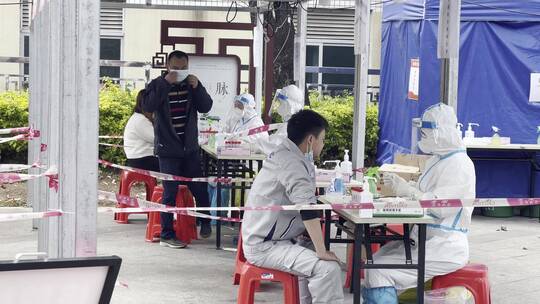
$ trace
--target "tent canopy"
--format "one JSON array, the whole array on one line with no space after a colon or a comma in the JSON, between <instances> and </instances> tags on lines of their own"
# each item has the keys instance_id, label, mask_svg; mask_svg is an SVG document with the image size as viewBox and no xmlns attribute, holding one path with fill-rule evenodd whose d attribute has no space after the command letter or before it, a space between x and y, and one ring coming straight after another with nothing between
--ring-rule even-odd
<instances>
[{"instance_id":1,"label":"tent canopy","mask_svg":"<svg viewBox=\"0 0 540 304\"><path fill-rule=\"evenodd\" d=\"M476 137L492 136L491 125L501 128L501 136L510 136L513 143L536 143L536 129L540 124L540 103L529 103L530 73L540 73L540 0L522 1L502 0L462 0L459 76L458 101L458 120L464 124L475 122L481 124L476 130ZM439 101L440 62L437 58L437 38L438 0L409 0L403 3L390 2L384 5L382 35L381 90L379 121L381 126L378 159L379 163L391 162L395 152L407 152L410 145L411 119L420 116L424 109ZM407 99L411 61L414 57L420 61L419 101Z\"/></svg>"}]
</instances>

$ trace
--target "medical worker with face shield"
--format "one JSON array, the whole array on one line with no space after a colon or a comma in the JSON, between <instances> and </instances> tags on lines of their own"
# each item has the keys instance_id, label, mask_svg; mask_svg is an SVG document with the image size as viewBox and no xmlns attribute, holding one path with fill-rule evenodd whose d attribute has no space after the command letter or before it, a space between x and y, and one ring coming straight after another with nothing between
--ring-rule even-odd
<instances>
[{"instance_id":1,"label":"medical worker with face shield","mask_svg":"<svg viewBox=\"0 0 540 304\"><path fill-rule=\"evenodd\" d=\"M269 136L268 140L265 141L261 141L262 151L267 155L274 151L287 137L287 123L291 116L304 108L304 96L301 90L296 85L289 85L277 91L271 106L271 111L276 111L281 117L284 123L276 132Z\"/></svg>"},{"instance_id":2,"label":"medical worker with face shield","mask_svg":"<svg viewBox=\"0 0 540 304\"><path fill-rule=\"evenodd\" d=\"M223 125L222 126L222 132L231 134L259 127L264 125L263 121L256 111L256 104L253 95L245 93L235 97L233 107L226 117ZM252 144L256 152L262 152L261 142L268 142L268 132L263 132L249 136L243 137L241 139Z\"/></svg>"},{"instance_id":3,"label":"medical worker with face shield","mask_svg":"<svg viewBox=\"0 0 540 304\"><path fill-rule=\"evenodd\" d=\"M434 155L427 161L425 170L414 187L396 174L384 174L383 179L384 184L388 185L393 189L397 196L418 199L434 199L453 198L468 199L475 198L476 177L473 163L466 153L465 146L459 133L456 128L457 118L452 107L442 104L437 104L425 110L421 118L413 121L420 135L417 147L424 153ZM473 208L467 208L441 208L427 209L427 214L432 216L435 220L435 224L429 224L427 228L426 247L426 264L425 281L439 275L443 275L458 270L467 264L469 257L468 234ZM397 294L407 289L416 287L417 277L417 271L405 269L371 269L366 272L365 287L362 292L364 304L385 303L398 303ZM403 241L393 241L382 247L374 256L374 263L401 263L405 260ZM415 263L417 262L418 244L418 230L414 227L410 237L417 242L411 252Z\"/></svg>"}]
</instances>

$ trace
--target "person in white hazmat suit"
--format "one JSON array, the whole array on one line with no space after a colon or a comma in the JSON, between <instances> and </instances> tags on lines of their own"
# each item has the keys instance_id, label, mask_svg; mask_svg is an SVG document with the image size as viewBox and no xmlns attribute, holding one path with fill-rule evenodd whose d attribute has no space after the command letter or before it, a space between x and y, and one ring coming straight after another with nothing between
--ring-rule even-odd
<instances>
[{"instance_id":1,"label":"person in white hazmat suit","mask_svg":"<svg viewBox=\"0 0 540 304\"><path fill-rule=\"evenodd\" d=\"M243 240L242 244L245 256L248 262L257 266L279 270L297 275L299 282L300 303L305 304L313 303L322 304L343 304L343 291L339 261L335 254L325 249L320 223L321 213L315 210L267 211L246 210L244 215L241 231ZM300 206L317 204L316 190L314 158L318 158L324 145L325 132L328 127L327 121L319 114L310 110L302 110L292 116L288 122L287 136L274 152L268 155L252 186L246 207L261 207L295 205Z\"/></svg>"},{"instance_id":2,"label":"person in white hazmat suit","mask_svg":"<svg viewBox=\"0 0 540 304\"><path fill-rule=\"evenodd\" d=\"M475 171L473 163L466 153L465 147L460 134L456 129L457 119L452 107L442 104L436 104L425 111L417 123L421 135L417 147L424 153L434 155L427 161L425 172L420 176L416 185L412 186L400 177L394 174L383 174L383 182L394 190L397 196L418 199L436 199L453 198L470 199L475 198L475 186L476 182ZM443 275L457 270L468 264L469 250L467 233L470 225L473 207L467 208L439 208L427 209L427 213L435 218L435 224L428 224L426 239L426 264L425 281L439 275ZM397 294L407 289L416 287L417 279L417 270L400 269L371 269L366 271L365 287L362 292L364 304L387 303L398 303ZM374 263L404 263L404 247L403 242L393 241L382 247L374 256ZM417 242L412 249L412 255L416 262L418 250L418 230L414 227L410 237Z\"/></svg>"},{"instance_id":3,"label":"person in white hazmat suit","mask_svg":"<svg viewBox=\"0 0 540 304\"><path fill-rule=\"evenodd\" d=\"M275 110L281 117L284 124L265 141L261 140L261 146L264 154L268 155L276 149L287 137L287 123L291 116L304 108L304 95L298 87L294 85L290 85L278 90L277 90L271 105L271 111Z\"/></svg>"},{"instance_id":4,"label":"person in white hazmat suit","mask_svg":"<svg viewBox=\"0 0 540 304\"><path fill-rule=\"evenodd\" d=\"M253 95L245 93L235 97L233 107L226 117L223 125L222 126L222 132L231 134L263 126L264 124L261 118L256 111L256 104ZM262 132L250 136L242 137L243 140L252 144L255 149L255 152L262 152L262 144L268 141L268 132Z\"/></svg>"}]
</instances>

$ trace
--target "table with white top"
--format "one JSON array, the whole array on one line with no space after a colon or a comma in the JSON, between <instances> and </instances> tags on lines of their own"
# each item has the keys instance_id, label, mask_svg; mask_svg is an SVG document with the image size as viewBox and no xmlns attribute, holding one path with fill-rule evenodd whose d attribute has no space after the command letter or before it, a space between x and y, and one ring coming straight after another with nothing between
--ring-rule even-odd
<instances>
[{"instance_id":1,"label":"table with white top","mask_svg":"<svg viewBox=\"0 0 540 304\"><path fill-rule=\"evenodd\" d=\"M434 219L429 216L417 217L386 217L364 218L359 216L359 210L340 210L333 210L337 215L352 225L355 228L352 230L345 226L339 227L348 234L354 238L350 239L330 239L331 210L325 210L325 246L328 251L330 248L330 243L353 243L353 274L351 288L354 294L353 299L353 304L359 304L361 297L360 273L362 269L415 269L418 271L417 290L417 301L422 304L424 295L425 259L426 225L434 223ZM405 246L405 255L404 264L378 264L374 262L371 250L371 243L383 243L390 240L397 241L403 241ZM387 235L372 235L371 232L375 224L403 224L404 232L403 236L397 234ZM418 225L418 260L417 264L413 264L411 249L410 230L412 224ZM342 204L351 202L351 196L335 197L320 196L318 199L319 203L328 204ZM361 260L361 252L362 244L364 244L366 251L366 261L364 265Z\"/></svg>"},{"instance_id":2,"label":"table with white top","mask_svg":"<svg viewBox=\"0 0 540 304\"><path fill-rule=\"evenodd\" d=\"M215 176L219 178L251 178L253 179L258 170L262 169L262 162L266 159L266 155L262 154L252 154L248 156L240 156L218 155L215 149L207 145L202 145L201 149L203 153L203 163L205 176ZM243 205L245 194L245 190L251 188L251 182L241 182L240 185L231 185L231 202L234 202L235 198L235 190L240 189L241 202ZM221 221L217 220L216 223L216 248L221 249ZM216 188L216 203L217 207L222 207L222 203L221 192L222 184L218 182ZM223 211L218 211L217 216L224 216Z\"/></svg>"}]
</instances>

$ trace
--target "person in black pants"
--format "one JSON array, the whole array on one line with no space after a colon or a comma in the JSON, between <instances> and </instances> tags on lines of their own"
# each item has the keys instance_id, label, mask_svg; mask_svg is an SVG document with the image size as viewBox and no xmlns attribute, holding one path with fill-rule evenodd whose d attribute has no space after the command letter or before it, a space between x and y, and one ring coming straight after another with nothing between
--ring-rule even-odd
<instances>
[{"instance_id":1,"label":"person in black pants","mask_svg":"<svg viewBox=\"0 0 540 304\"><path fill-rule=\"evenodd\" d=\"M213 102L206 90L196 76L190 74L188 68L189 59L186 53L179 51L174 51L169 54L167 64L167 73L163 76L158 77L149 84L144 95L143 104L143 111L154 112L155 152L159 159L160 170L164 173L188 177L202 177L202 172L200 158L200 149L198 143L198 113L207 113L211 110ZM175 248L183 248L187 245L176 239L173 224L173 213L161 213L161 220L162 230L160 238L160 245ZM207 190L207 183L186 183L195 198L197 206L202 207L210 206ZM174 206L180 182L164 181L163 203L170 206ZM200 219L201 229L200 234L202 238L208 238L211 234L210 219Z\"/></svg>"}]
</instances>

